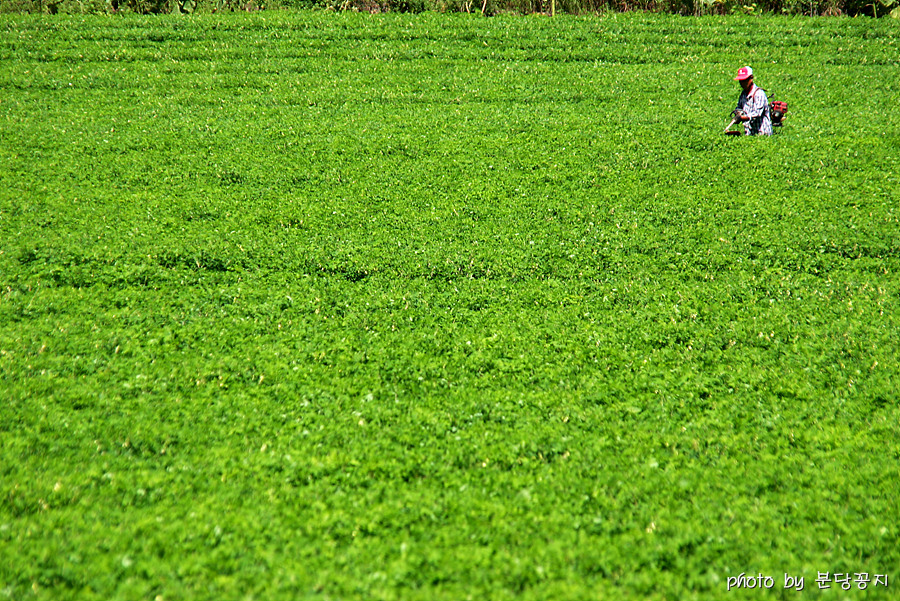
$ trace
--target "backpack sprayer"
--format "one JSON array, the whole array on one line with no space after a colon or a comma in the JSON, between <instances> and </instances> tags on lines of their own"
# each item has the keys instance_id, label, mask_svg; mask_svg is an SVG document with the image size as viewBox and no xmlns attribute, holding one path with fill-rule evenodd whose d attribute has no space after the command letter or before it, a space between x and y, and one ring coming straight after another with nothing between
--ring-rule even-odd
<instances>
[{"instance_id":1,"label":"backpack sprayer","mask_svg":"<svg viewBox=\"0 0 900 601\"><path fill-rule=\"evenodd\" d=\"M787 103L783 101L775 101L770 104L770 114L773 127L781 127L784 116L788 109Z\"/></svg>"}]
</instances>

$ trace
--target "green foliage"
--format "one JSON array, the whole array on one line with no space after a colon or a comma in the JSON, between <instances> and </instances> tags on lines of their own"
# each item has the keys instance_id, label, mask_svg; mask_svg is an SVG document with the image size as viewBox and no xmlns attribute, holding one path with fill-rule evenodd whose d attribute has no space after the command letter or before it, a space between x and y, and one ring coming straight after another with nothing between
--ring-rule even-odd
<instances>
[{"instance_id":1,"label":"green foliage","mask_svg":"<svg viewBox=\"0 0 900 601\"><path fill-rule=\"evenodd\" d=\"M270 9L315 9L319 10L376 13L393 12L418 14L425 11L475 13L490 16L510 13L536 15L565 14L575 15L643 11L698 16L737 14L756 15L767 13L796 15L897 17L900 12L896 0L769 0L763 2L741 2L733 0L457 0L157 0L0 0L0 13L97 14L103 13L180 14L235 12L253 12Z\"/></svg>"},{"instance_id":2,"label":"green foliage","mask_svg":"<svg viewBox=\"0 0 900 601\"><path fill-rule=\"evenodd\" d=\"M900 95L894 21L628 14L560 19L272 11L260 14L85 17L4 16L0 21L0 435L0 593L14 599L758 599L762 591L725 591L727 577L744 573L805 575L804 599L842 598L838 585L820 592L816 572L865 572L896 577L899 560L900 323L900 121L887 107ZM782 130L773 138L728 138L720 134L738 95L733 72L751 63L759 84L791 107ZM878 601L894 598L893 587L846 593Z\"/></svg>"}]
</instances>

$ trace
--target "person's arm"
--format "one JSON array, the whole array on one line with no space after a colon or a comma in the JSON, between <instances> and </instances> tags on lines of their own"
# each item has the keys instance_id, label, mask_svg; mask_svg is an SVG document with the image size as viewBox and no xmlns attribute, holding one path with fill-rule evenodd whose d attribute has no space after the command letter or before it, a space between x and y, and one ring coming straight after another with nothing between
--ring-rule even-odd
<instances>
[{"instance_id":1,"label":"person's arm","mask_svg":"<svg viewBox=\"0 0 900 601\"><path fill-rule=\"evenodd\" d=\"M735 121L733 122L746 122L750 119L747 115L747 109L750 104L750 98L742 92L739 97L736 107L732 113Z\"/></svg>"}]
</instances>

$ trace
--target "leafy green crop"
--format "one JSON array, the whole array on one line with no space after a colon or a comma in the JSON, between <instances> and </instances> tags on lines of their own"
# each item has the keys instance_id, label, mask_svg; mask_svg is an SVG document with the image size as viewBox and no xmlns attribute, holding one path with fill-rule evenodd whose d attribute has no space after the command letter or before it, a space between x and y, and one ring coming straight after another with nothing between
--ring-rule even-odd
<instances>
[{"instance_id":1,"label":"leafy green crop","mask_svg":"<svg viewBox=\"0 0 900 601\"><path fill-rule=\"evenodd\" d=\"M898 306L900 299L900 120L890 107L900 95L897 27L891 21L641 15L545 19L426 14L373 16L288 12L175 18L51 18L2 16L0 34L0 592L13 599L622 599L892 598L890 586L818 589L817 572L900 576L900 442ZM784 128L772 138L732 139L720 134L739 92L731 76L744 63L754 66L759 84L791 107ZM773 590L726 590L727 579L742 573L774 576ZM806 577L802 594L782 589L784 573Z\"/></svg>"}]
</instances>

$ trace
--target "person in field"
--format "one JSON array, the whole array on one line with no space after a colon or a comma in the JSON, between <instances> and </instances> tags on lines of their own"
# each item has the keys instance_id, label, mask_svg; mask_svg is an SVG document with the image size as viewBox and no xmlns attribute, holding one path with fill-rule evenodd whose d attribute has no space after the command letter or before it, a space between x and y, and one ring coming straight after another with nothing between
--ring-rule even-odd
<instances>
[{"instance_id":1,"label":"person in field","mask_svg":"<svg viewBox=\"0 0 900 601\"><path fill-rule=\"evenodd\" d=\"M736 118L743 122L745 135L772 135L772 124L768 99L764 90L755 85L752 68L748 65L739 69L734 79L739 82L742 91L739 97L734 114Z\"/></svg>"}]
</instances>

